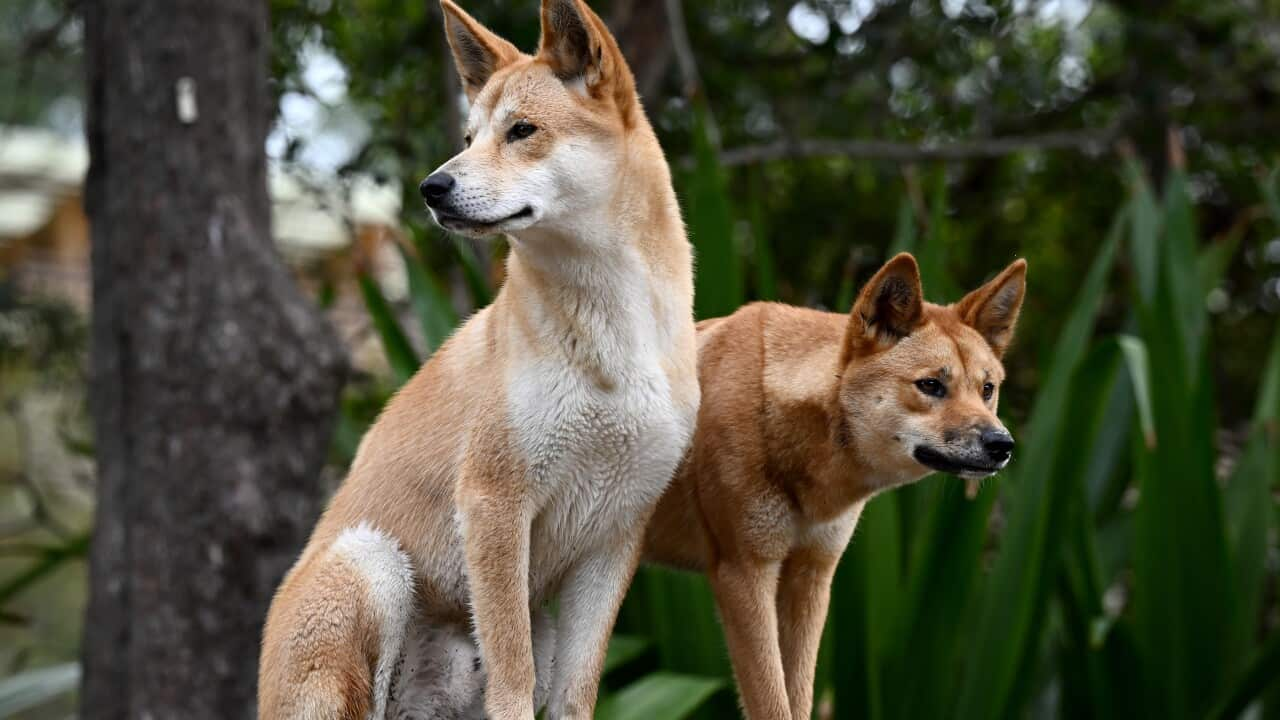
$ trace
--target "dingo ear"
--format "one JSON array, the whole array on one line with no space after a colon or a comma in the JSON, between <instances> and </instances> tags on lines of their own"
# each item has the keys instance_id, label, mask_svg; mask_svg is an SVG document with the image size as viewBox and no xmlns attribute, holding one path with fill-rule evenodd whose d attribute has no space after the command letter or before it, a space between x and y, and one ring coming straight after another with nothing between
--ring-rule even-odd
<instances>
[{"instance_id":1,"label":"dingo ear","mask_svg":"<svg viewBox=\"0 0 1280 720\"><path fill-rule=\"evenodd\" d=\"M449 0L440 0L444 18L446 34L462 84L469 100L473 100L495 71L519 58L520 52L512 44L493 33Z\"/></svg>"},{"instance_id":2,"label":"dingo ear","mask_svg":"<svg viewBox=\"0 0 1280 720\"><path fill-rule=\"evenodd\" d=\"M954 306L962 321L977 330L986 340L998 357L1002 356L1011 341L1025 293L1027 262L1021 258L1012 263L991 281L968 294Z\"/></svg>"},{"instance_id":3,"label":"dingo ear","mask_svg":"<svg viewBox=\"0 0 1280 720\"><path fill-rule=\"evenodd\" d=\"M908 335L920 325L923 315L923 295L918 266L912 255L901 252L884 265L863 288L851 311L844 351L846 362L857 354L889 345Z\"/></svg>"},{"instance_id":4,"label":"dingo ear","mask_svg":"<svg viewBox=\"0 0 1280 720\"><path fill-rule=\"evenodd\" d=\"M622 118L629 123L637 101L633 77L613 37L602 20L581 0L543 0L541 8L541 36L539 55L560 79L568 83L580 82L588 95L598 99L612 97Z\"/></svg>"}]
</instances>

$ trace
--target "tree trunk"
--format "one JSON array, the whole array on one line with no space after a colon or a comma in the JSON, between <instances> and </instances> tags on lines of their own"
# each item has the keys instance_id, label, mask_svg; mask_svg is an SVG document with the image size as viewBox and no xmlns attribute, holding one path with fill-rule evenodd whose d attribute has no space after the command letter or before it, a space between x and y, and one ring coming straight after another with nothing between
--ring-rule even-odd
<instances>
[{"instance_id":1,"label":"tree trunk","mask_svg":"<svg viewBox=\"0 0 1280 720\"><path fill-rule=\"evenodd\" d=\"M663 0L617 0L613 5L608 24L635 76L637 89L648 114L653 118L660 109L661 87L672 57L672 50L668 30L669 26Z\"/></svg>"},{"instance_id":2,"label":"tree trunk","mask_svg":"<svg viewBox=\"0 0 1280 720\"><path fill-rule=\"evenodd\" d=\"M247 718L253 715L260 625L274 588L301 545L320 508L319 476L329 441L344 360L341 347L314 307L301 295L272 245L263 142L272 113L266 79L270 39L267 0L86 0L85 19L90 169L85 196L93 237L92 402L99 473L97 517L90 562L91 589L84 647L83 718Z\"/></svg>"}]
</instances>

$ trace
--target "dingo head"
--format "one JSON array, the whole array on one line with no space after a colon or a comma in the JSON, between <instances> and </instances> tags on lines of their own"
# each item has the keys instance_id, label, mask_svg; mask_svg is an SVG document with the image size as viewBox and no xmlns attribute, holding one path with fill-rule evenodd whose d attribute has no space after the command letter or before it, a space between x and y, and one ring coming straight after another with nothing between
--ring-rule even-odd
<instances>
[{"instance_id":1,"label":"dingo head","mask_svg":"<svg viewBox=\"0 0 1280 720\"><path fill-rule=\"evenodd\" d=\"M526 55L478 23L449 0L442 0L446 34L471 108L465 130L466 148L427 177L419 188L437 223L449 230L477 237L498 233L513 233L535 227L552 231L573 231L591 210L602 206L614 196L626 132L644 122L631 73L603 21L580 0L542 0L540 48L535 56Z\"/></svg>"},{"instance_id":2,"label":"dingo head","mask_svg":"<svg viewBox=\"0 0 1280 720\"><path fill-rule=\"evenodd\" d=\"M913 481L933 470L955 474L972 481L992 475L1009 463L1014 445L1013 438L997 417L998 390L1005 374L1000 359L1011 341L1025 291L1026 262L1017 259L996 277L951 306L938 306L924 301L918 267L912 255L902 253L890 260L864 287L851 312L844 342L839 398L843 419L842 438L881 475L897 482Z\"/></svg>"}]
</instances>

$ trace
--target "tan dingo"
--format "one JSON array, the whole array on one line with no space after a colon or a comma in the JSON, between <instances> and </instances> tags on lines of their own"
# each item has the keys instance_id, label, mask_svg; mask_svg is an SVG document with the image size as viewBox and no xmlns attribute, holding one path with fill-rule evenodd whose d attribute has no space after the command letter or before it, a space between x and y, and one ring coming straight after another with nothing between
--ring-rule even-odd
<instances>
[{"instance_id":1,"label":"tan dingo","mask_svg":"<svg viewBox=\"0 0 1280 720\"><path fill-rule=\"evenodd\" d=\"M648 530L645 559L708 573L719 606L743 706L749 720L808 720L813 702L814 671L834 569L850 538L864 503L878 492L919 479L935 469L976 481L1005 467L1014 443L996 416L998 388L1004 376L1000 358L1010 342L1025 290L1025 262L1020 260L955 305L943 307L924 302L916 261L906 253L892 259L869 281L848 316L773 304L753 304L726 318L699 323L699 371L703 394L694 446L663 498Z\"/></svg>"},{"instance_id":2,"label":"tan dingo","mask_svg":"<svg viewBox=\"0 0 1280 720\"><path fill-rule=\"evenodd\" d=\"M664 157L638 101L631 74L603 22L580 0L543 0L540 51L528 57L445 0L446 31L471 107L466 129L468 147L422 182L421 192L441 226L470 235L506 234L512 243L505 284L492 305L473 316L392 400L364 439L352 469L278 592L268 617L261 659L259 705L263 720L491 717L497 720L531 720L545 701L550 718L591 718L607 639L638 559L645 524L688 446L699 406L690 253ZM558 596L558 619L541 609Z\"/></svg>"}]
</instances>

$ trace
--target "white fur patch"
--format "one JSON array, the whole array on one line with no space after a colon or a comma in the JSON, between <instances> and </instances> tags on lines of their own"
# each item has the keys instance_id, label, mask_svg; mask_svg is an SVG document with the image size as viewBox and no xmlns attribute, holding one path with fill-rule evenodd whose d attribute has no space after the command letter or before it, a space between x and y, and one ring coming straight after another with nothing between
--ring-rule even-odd
<instances>
[{"instance_id":1,"label":"white fur patch","mask_svg":"<svg viewBox=\"0 0 1280 720\"><path fill-rule=\"evenodd\" d=\"M585 98L589 97L589 92L587 86L587 80L584 75L580 75L565 82L565 87L580 97Z\"/></svg>"},{"instance_id":2,"label":"white fur patch","mask_svg":"<svg viewBox=\"0 0 1280 720\"><path fill-rule=\"evenodd\" d=\"M356 527L344 530L335 541L331 549L334 554L343 557L363 575L367 585L369 601L380 622L379 651L373 681L373 709L370 720L383 720L393 673L398 662L414 601L413 571L410 561L395 539L363 522Z\"/></svg>"},{"instance_id":3,"label":"white fur patch","mask_svg":"<svg viewBox=\"0 0 1280 720\"><path fill-rule=\"evenodd\" d=\"M817 547L838 555L846 548L853 533L865 504L863 501L855 504L836 517L826 522L804 523L798 530L795 545Z\"/></svg>"}]
</instances>

